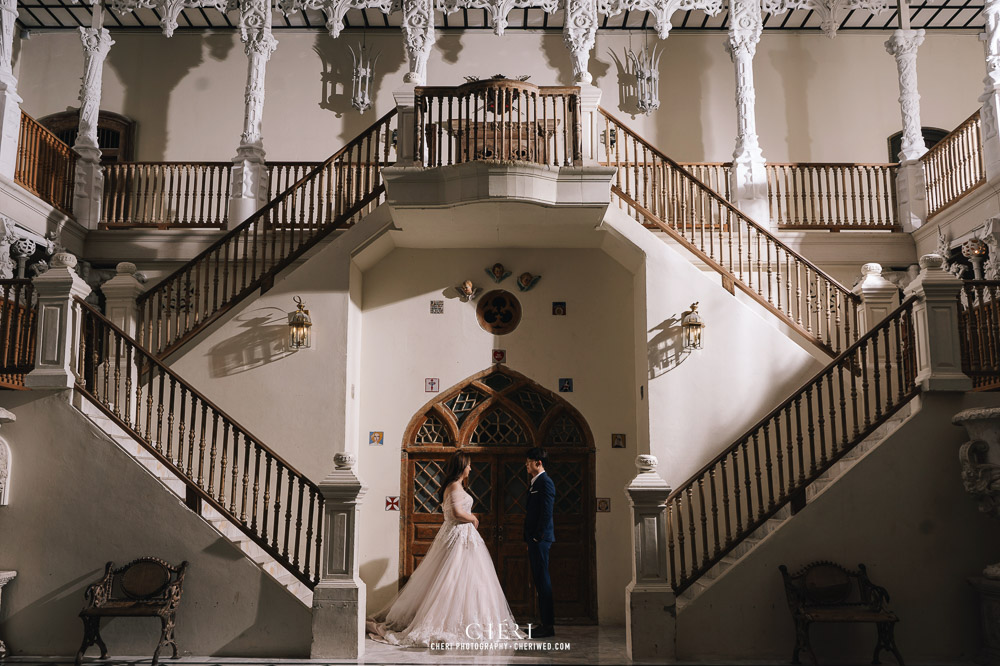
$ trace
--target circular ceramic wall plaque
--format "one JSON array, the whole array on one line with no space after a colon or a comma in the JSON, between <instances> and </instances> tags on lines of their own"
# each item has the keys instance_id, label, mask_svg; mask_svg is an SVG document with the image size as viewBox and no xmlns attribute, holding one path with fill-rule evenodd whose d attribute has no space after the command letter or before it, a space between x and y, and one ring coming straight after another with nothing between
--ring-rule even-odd
<instances>
[{"instance_id":1,"label":"circular ceramic wall plaque","mask_svg":"<svg viewBox=\"0 0 1000 666\"><path fill-rule=\"evenodd\" d=\"M477 317L482 328L488 332L498 335L503 335L509 333L515 329L521 320L521 307L519 302L513 294L504 290L494 290L480 297L477 309Z\"/></svg>"}]
</instances>

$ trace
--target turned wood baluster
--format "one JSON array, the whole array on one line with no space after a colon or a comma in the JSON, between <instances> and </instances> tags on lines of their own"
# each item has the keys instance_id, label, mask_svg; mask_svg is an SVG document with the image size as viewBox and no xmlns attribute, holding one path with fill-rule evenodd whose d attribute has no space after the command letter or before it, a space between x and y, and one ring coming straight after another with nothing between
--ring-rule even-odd
<instances>
[{"instance_id":1,"label":"turned wood baluster","mask_svg":"<svg viewBox=\"0 0 1000 666\"><path fill-rule=\"evenodd\" d=\"M825 432L825 413L823 407L823 382L821 377L816 384L817 389L816 394L817 404L816 408L818 429L819 433L820 459L821 465L825 465L827 460ZM815 453L814 455L814 469L815 467Z\"/></svg>"},{"instance_id":2,"label":"turned wood baluster","mask_svg":"<svg viewBox=\"0 0 1000 666\"><path fill-rule=\"evenodd\" d=\"M283 557L287 560L288 556L288 549L292 520L292 508L294 484L291 469L288 472L288 487L286 505L286 512L284 524L284 539L282 553Z\"/></svg>"},{"instance_id":3,"label":"turned wood baluster","mask_svg":"<svg viewBox=\"0 0 1000 666\"><path fill-rule=\"evenodd\" d=\"M223 418L223 426L220 467L219 470L219 493L218 500L221 506L225 507L227 473L231 470L227 467L229 462L228 456L229 438L229 421ZM217 412L213 412L214 423L213 428L213 462L211 466L214 469L215 434L219 416ZM236 470L237 452L234 446L232 451L233 459L232 470ZM236 488L235 475L233 475L233 481L230 491L230 496L234 497ZM228 510L230 514L234 514L234 507L230 506Z\"/></svg>"},{"instance_id":4,"label":"turned wood baluster","mask_svg":"<svg viewBox=\"0 0 1000 666\"><path fill-rule=\"evenodd\" d=\"M267 543L268 514L270 506L271 488L270 489L271 466L272 459L270 453L264 451L264 457L265 467L264 494L262 500L261 537L265 544ZM255 493L254 518L256 523L256 491ZM255 443L255 447L258 452L258 460L261 449ZM256 490L256 482L255 484L255 492Z\"/></svg>"},{"instance_id":5,"label":"turned wood baluster","mask_svg":"<svg viewBox=\"0 0 1000 666\"><path fill-rule=\"evenodd\" d=\"M830 438L829 437L830 447L830 452L831 456L836 452L837 446L837 425L834 388L833 385L833 372L829 371L826 375L827 383L829 410Z\"/></svg>"},{"instance_id":6,"label":"turned wood baluster","mask_svg":"<svg viewBox=\"0 0 1000 666\"><path fill-rule=\"evenodd\" d=\"M862 398L864 409L864 428L867 429L870 425L871 421L870 416L870 400L869 391L868 368L868 344L863 344L860 348L862 384Z\"/></svg>"},{"instance_id":7,"label":"turned wood baluster","mask_svg":"<svg viewBox=\"0 0 1000 666\"><path fill-rule=\"evenodd\" d=\"M768 509L773 508L775 503L775 495L773 485L773 465L771 453L769 424L767 421L763 427L763 444L764 450L765 472L768 496ZM754 436L756 441L757 436L756 432Z\"/></svg>"},{"instance_id":8,"label":"turned wood baluster","mask_svg":"<svg viewBox=\"0 0 1000 666\"><path fill-rule=\"evenodd\" d=\"M815 431L813 417L812 386L808 386L806 391L807 423L807 430L809 445L810 464L809 468L810 472L810 476L816 472L816 460ZM798 399L795 404L798 410Z\"/></svg>"},{"instance_id":9,"label":"turned wood baluster","mask_svg":"<svg viewBox=\"0 0 1000 666\"><path fill-rule=\"evenodd\" d=\"M249 484L249 465L251 457L251 440L244 434L243 440L244 444L243 470L240 521L245 525L247 524L248 486ZM259 468L259 449L256 452L256 468L254 473L253 496L254 516L255 514L257 490L257 476ZM234 446L238 439L240 432L234 428ZM254 522L252 529L256 530L256 521L254 517Z\"/></svg>"},{"instance_id":10,"label":"turned wood baluster","mask_svg":"<svg viewBox=\"0 0 1000 666\"><path fill-rule=\"evenodd\" d=\"M279 462L276 462L276 484L274 496L274 507L273 526L271 542L272 547L276 552L278 549L279 523L281 516L281 494L282 480L284 468Z\"/></svg>"},{"instance_id":11,"label":"turned wood baluster","mask_svg":"<svg viewBox=\"0 0 1000 666\"><path fill-rule=\"evenodd\" d=\"M730 545L732 540L730 514L730 500L727 473L726 459L724 455L720 461L721 469L722 487L723 511L725 530L725 544L727 548ZM716 529L716 538L718 543L718 529ZM715 554L718 555L718 546Z\"/></svg>"},{"instance_id":12,"label":"turned wood baluster","mask_svg":"<svg viewBox=\"0 0 1000 666\"><path fill-rule=\"evenodd\" d=\"M761 470L758 434L755 432L752 437L753 441L753 452L754 460L756 485L758 501L758 508L757 517L760 518L763 514L765 510L765 506L763 496L763 488L761 480Z\"/></svg>"},{"instance_id":13,"label":"turned wood baluster","mask_svg":"<svg viewBox=\"0 0 1000 666\"><path fill-rule=\"evenodd\" d=\"M180 409L178 421L178 432L177 455L176 467L183 473L183 469L182 464L183 460L186 424L187 387L182 384L180 388L180 400L179 398ZM190 460L187 476L190 477ZM175 380L171 377L172 382Z\"/></svg>"},{"instance_id":14,"label":"turned wood baluster","mask_svg":"<svg viewBox=\"0 0 1000 666\"><path fill-rule=\"evenodd\" d=\"M674 505L677 507L676 513L677 521L677 539L680 568L679 569L679 578L682 582L686 580L687 576L685 541L685 535L683 519L683 508L681 504L682 495L675 499Z\"/></svg>"},{"instance_id":15,"label":"turned wood baluster","mask_svg":"<svg viewBox=\"0 0 1000 666\"><path fill-rule=\"evenodd\" d=\"M297 569L299 565L299 552L300 546L303 508L304 486L303 482L301 478L297 478L298 486L298 503L296 512L294 548L293 565ZM291 484L289 490L291 491Z\"/></svg>"},{"instance_id":16,"label":"turned wood baluster","mask_svg":"<svg viewBox=\"0 0 1000 666\"><path fill-rule=\"evenodd\" d=\"M850 374L852 370L849 356L845 361L837 366L836 369L838 375L839 395L839 401L842 430L842 440L839 448L843 449L848 443L848 437L847 414L845 392L844 370L846 365Z\"/></svg>"},{"instance_id":17,"label":"turned wood baluster","mask_svg":"<svg viewBox=\"0 0 1000 666\"><path fill-rule=\"evenodd\" d=\"M133 397L132 393L133 383L132 379L133 373L133 366L132 345L125 342L125 367L126 371L125 384L125 404L124 421L126 425L131 428L133 424L131 422L131 410ZM138 433L141 433L141 428L139 423L139 419L141 410L141 384L137 384L136 422L134 430Z\"/></svg>"},{"instance_id":18,"label":"turned wood baluster","mask_svg":"<svg viewBox=\"0 0 1000 666\"><path fill-rule=\"evenodd\" d=\"M882 412L881 407L880 368L878 350L878 333L871 338L874 393L875 419L880 420Z\"/></svg>"},{"instance_id":19,"label":"turned wood baluster","mask_svg":"<svg viewBox=\"0 0 1000 666\"><path fill-rule=\"evenodd\" d=\"M714 546L714 555L718 555L720 551L718 513L718 506L715 475L716 476L714 467L709 470L711 508ZM706 545L705 553L707 558L708 550Z\"/></svg>"},{"instance_id":20,"label":"turned wood baluster","mask_svg":"<svg viewBox=\"0 0 1000 666\"><path fill-rule=\"evenodd\" d=\"M213 410L212 417L213 425L211 439L211 445L209 448L209 468L208 472L209 484L207 491L210 497L214 495L214 487L215 467L217 452L218 418L218 413ZM199 448L200 449L199 460L199 487L204 486L203 477L203 473L204 457L206 445L204 435L208 418L208 409L207 404L203 403L201 428L202 436Z\"/></svg>"},{"instance_id":21,"label":"turned wood baluster","mask_svg":"<svg viewBox=\"0 0 1000 666\"><path fill-rule=\"evenodd\" d=\"M781 430L780 413L774 417L775 455L775 465L777 469L778 498L783 498L786 493L784 474L783 461L784 457L781 434ZM766 425L765 427L765 437L767 434Z\"/></svg>"},{"instance_id":22,"label":"turned wood baluster","mask_svg":"<svg viewBox=\"0 0 1000 666\"><path fill-rule=\"evenodd\" d=\"M736 519L736 533L738 534L742 532L741 496L740 481L740 469L738 463L738 447L731 450L731 458L734 500L734 504ZM727 541L729 540L729 536L727 532Z\"/></svg>"},{"instance_id":23,"label":"turned wood baluster","mask_svg":"<svg viewBox=\"0 0 1000 666\"><path fill-rule=\"evenodd\" d=\"M323 533L322 526L322 521L324 514L324 498L320 495L317 499L317 526L315 542L315 553L316 571L313 580L318 583L320 567L319 563L322 550L322 537Z\"/></svg>"},{"instance_id":24,"label":"turned wood baluster","mask_svg":"<svg viewBox=\"0 0 1000 666\"><path fill-rule=\"evenodd\" d=\"M198 398L192 391L191 396L190 425L188 431L188 439L187 464L186 473L189 479L194 480L194 457L195 453L196 425L198 420L197 409ZM202 432L202 445L204 441L204 437Z\"/></svg>"},{"instance_id":25,"label":"turned wood baluster","mask_svg":"<svg viewBox=\"0 0 1000 666\"><path fill-rule=\"evenodd\" d=\"M850 392L850 399L852 410L853 436L857 438L859 431L857 385L856 378L857 370L860 365L859 354L859 350L855 350L849 358L850 362L849 370L851 387ZM845 446L848 441L845 440Z\"/></svg>"},{"instance_id":26,"label":"turned wood baluster","mask_svg":"<svg viewBox=\"0 0 1000 666\"><path fill-rule=\"evenodd\" d=\"M692 571L697 568L699 560L697 552L697 536L694 512L693 486L689 485L686 489L686 496L688 507L689 531L691 558L691 565Z\"/></svg>"},{"instance_id":27,"label":"turned wood baluster","mask_svg":"<svg viewBox=\"0 0 1000 666\"><path fill-rule=\"evenodd\" d=\"M892 408L893 402L891 352L889 328L893 328L893 321L890 321L888 326L883 329L883 334L885 362L885 372L886 386L885 390L886 396L885 411L888 413Z\"/></svg>"},{"instance_id":28,"label":"turned wood baluster","mask_svg":"<svg viewBox=\"0 0 1000 666\"><path fill-rule=\"evenodd\" d=\"M799 466L798 484L801 486L805 478L805 468L804 439L802 427L801 410L801 398L797 394L794 399L795 422L796 434L796 449Z\"/></svg>"},{"instance_id":29,"label":"turned wood baluster","mask_svg":"<svg viewBox=\"0 0 1000 666\"><path fill-rule=\"evenodd\" d=\"M748 526L754 521L754 515L752 497L751 470L749 462L748 440L743 439L738 447L742 449L743 459L743 474L745 490L745 497L747 509L747 520Z\"/></svg>"},{"instance_id":30,"label":"turned wood baluster","mask_svg":"<svg viewBox=\"0 0 1000 666\"><path fill-rule=\"evenodd\" d=\"M788 481L787 491L789 495L794 491L795 485L795 464L794 445L795 439L793 435L792 422L792 412L791 405L787 405L781 409L785 416L786 448L787 473ZM780 421L780 413L778 417Z\"/></svg>"},{"instance_id":31,"label":"turned wood baluster","mask_svg":"<svg viewBox=\"0 0 1000 666\"><path fill-rule=\"evenodd\" d=\"M675 560L675 538L673 522L674 509L675 501L668 501L666 504L666 538L668 550L668 555L670 575L670 583L672 588L676 590L677 584L677 570ZM681 548L681 555L683 558L683 548Z\"/></svg>"},{"instance_id":32,"label":"turned wood baluster","mask_svg":"<svg viewBox=\"0 0 1000 666\"><path fill-rule=\"evenodd\" d=\"M316 493L315 489L310 486L308 500L308 516L306 524L305 545L305 551L303 571L304 575L308 577L310 574L310 567L311 563L310 559L313 540L313 527ZM299 510L300 517L302 512Z\"/></svg>"}]
</instances>

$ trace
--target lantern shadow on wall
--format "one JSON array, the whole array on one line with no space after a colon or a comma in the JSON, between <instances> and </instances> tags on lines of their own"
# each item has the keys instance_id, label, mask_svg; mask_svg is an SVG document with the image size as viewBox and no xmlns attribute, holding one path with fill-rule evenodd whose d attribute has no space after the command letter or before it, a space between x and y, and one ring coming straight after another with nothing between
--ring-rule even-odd
<instances>
[{"instance_id":1,"label":"lantern shadow on wall","mask_svg":"<svg viewBox=\"0 0 1000 666\"><path fill-rule=\"evenodd\" d=\"M648 331L654 335L647 341L648 371L648 379L654 379L663 375L677 367L690 356L691 350L685 348L684 332L682 324L682 315L673 315Z\"/></svg>"},{"instance_id":2,"label":"lantern shadow on wall","mask_svg":"<svg viewBox=\"0 0 1000 666\"><path fill-rule=\"evenodd\" d=\"M243 331L214 345L209 352L211 373L214 378L234 375L264 366L294 353L289 347L288 313L278 307L267 307L254 310L243 314L235 320Z\"/></svg>"}]
</instances>

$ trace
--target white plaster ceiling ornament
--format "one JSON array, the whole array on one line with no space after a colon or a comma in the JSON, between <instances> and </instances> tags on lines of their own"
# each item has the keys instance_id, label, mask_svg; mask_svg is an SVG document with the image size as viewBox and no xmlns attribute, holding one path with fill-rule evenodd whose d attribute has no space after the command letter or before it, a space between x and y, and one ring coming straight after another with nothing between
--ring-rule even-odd
<instances>
[{"instance_id":1,"label":"white plaster ceiling ornament","mask_svg":"<svg viewBox=\"0 0 1000 666\"><path fill-rule=\"evenodd\" d=\"M983 238L989 250L988 257L984 265L984 277L988 280L1000 280L1000 218L988 218L984 226Z\"/></svg>"},{"instance_id":2,"label":"white plaster ceiling ornament","mask_svg":"<svg viewBox=\"0 0 1000 666\"><path fill-rule=\"evenodd\" d=\"M461 9L480 9L486 11L488 18L488 23L496 35L502 36L508 24L507 17L513 9L540 8L547 13L554 13L558 8L559 3L554 0L544 0L540 3L533 0L434 0L434 9L445 14L453 13Z\"/></svg>"},{"instance_id":3,"label":"white plaster ceiling ornament","mask_svg":"<svg viewBox=\"0 0 1000 666\"><path fill-rule=\"evenodd\" d=\"M469 302L475 300L481 291L481 289L475 286L471 280L465 280L463 283L455 287L459 294L459 299L463 302Z\"/></svg>"},{"instance_id":4,"label":"white plaster ceiling ornament","mask_svg":"<svg viewBox=\"0 0 1000 666\"><path fill-rule=\"evenodd\" d=\"M119 14L132 13L138 8L151 9L162 15L160 25L164 35L170 39L177 27L179 14L185 9L192 8L213 8L223 13L235 10L237 6L236 0L108 0L108 6Z\"/></svg>"},{"instance_id":5,"label":"white plaster ceiling ornament","mask_svg":"<svg viewBox=\"0 0 1000 666\"><path fill-rule=\"evenodd\" d=\"M666 39L672 26L671 21L672 15L678 11L701 10L712 17L720 12L722 7L722 0L598 0L596 12L607 17L612 17L624 11L633 12L648 12L654 16L656 23L656 30L660 39Z\"/></svg>"},{"instance_id":6,"label":"white plaster ceiling ornament","mask_svg":"<svg viewBox=\"0 0 1000 666\"><path fill-rule=\"evenodd\" d=\"M367 9L376 9L388 15L393 9L392 0L279 0L275 3L277 9L287 16L297 11L314 10L322 11L326 18L326 28L332 38L338 38L344 28L344 18L348 10L355 9L363 11Z\"/></svg>"},{"instance_id":7,"label":"white plaster ceiling ornament","mask_svg":"<svg viewBox=\"0 0 1000 666\"><path fill-rule=\"evenodd\" d=\"M527 271L517 277L517 283L519 290L523 292L530 291L538 282L542 277L539 275L533 275Z\"/></svg>"},{"instance_id":8,"label":"white plaster ceiling ornament","mask_svg":"<svg viewBox=\"0 0 1000 666\"><path fill-rule=\"evenodd\" d=\"M496 263L491 267L486 268L485 271L496 284L501 282L512 274L512 272L508 270L500 263Z\"/></svg>"},{"instance_id":9,"label":"white plaster ceiling ornament","mask_svg":"<svg viewBox=\"0 0 1000 666\"><path fill-rule=\"evenodd\" d=\"M867 11L873 14L879 14L888 8L887 0L762 0L762 11L774 15L782 14L791 10L800 9L807 10L814 13L819 17L821 30L830 38L834 38L838 28L845 15L849 12L857 10Z\"/></svg>"}]
</instances>

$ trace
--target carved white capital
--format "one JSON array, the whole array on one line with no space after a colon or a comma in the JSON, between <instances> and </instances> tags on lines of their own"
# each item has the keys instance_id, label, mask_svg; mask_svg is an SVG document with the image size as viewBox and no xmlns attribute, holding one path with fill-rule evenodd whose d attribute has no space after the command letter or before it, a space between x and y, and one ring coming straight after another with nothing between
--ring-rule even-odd
<instances>
[{"instance_id":1,"label":"carved white capital","mask_svg":"<svg viewBox=\"0 0 1000 666\"><path fill-rule=\"evenodd\" d=\"M649 12L655 19L656 30L660 39L666 39L672 26L671 17L677 11L701 10L711 16L715 16L722 8L722 0L598 0L597 7L598 13L604 16L614 16L624 11L635 12Z\"/></svg>"},{"instance_id":2,"label":"carved white capital","mask_svg":"<svg viewBox=\"0 0 1000 666\"><path fill-rule=\"evenodd\" d=\"M409 70L403 79L407 83L412 83L418 85L425 85L427 80L426 67L430 52L436 40L436 36L433 19L433 0L407 0L402 3L402 26L406 50L409 63Z\"/></svg>"},{"instance_id":3,"label":"carved white capital","mask_svg":"<svg viewBox=\"0 0 1000 666\"><path fill-rule=\"evenodd\" d=\"M896 59L900 93L899 99L903 124L903 135L899 161L916 160L927 151L922 135L916 63L918 47L924 42L925 30L895 30L890 39L885 42L886 51Z\"/></svg>"},{"instance_id":4,"label":"carved white capital","mask_svg":"<svg viewBox=\"0 0 1000 666\"><path fill-rule=\"evenodd\" d=\"M237 9L237 0L108 0L108 7L120 14L130 13L139 8L152 9L161 15L160 25L164 35L169 38L173 35L178 25L179 14L186 8L214 8L223 13Z\"/></svg>"},{"instance_id":5,"label":"carved white capital","mask_svg":"<svg viewBox=\"0 0 1000 666\"><path fill-rule=\"evenodd\" d=\"M592 80L592 76L588 70L590 52L594 45L598 21L597 6L597 0L565 0L565 14L563 34L565 43L571 54L574 70L574 81L578 84L589 84Z\"/></svg>"},{"instance_id":6,"label":"carved white capital","mask_svg":"<svg viewBox=\"0 0 1000 666\"><path fill-rule=\"evenodd\" d=\"M16 0L0 0L0 82L6 83L11 88L16 88L16 80L13 75L12 64L13 39L17 13Z\"/></svg>"},{"instance_id":7,"label":"carved white capital","mask_svg":"<svg viewBox=\"0 0 1000 666\"><path fill-rule=\"evenodd\" d=\"M392 10L392 0L279 0L275 6L286 16L298 11L312 10L317 11L322 11L326 18L325 25L329 34L335 39L339 36L344 27L344 17L347 11L351 9L365 10L370 9L377 9L388 15Z\"/></svg>"}]
</instances>

